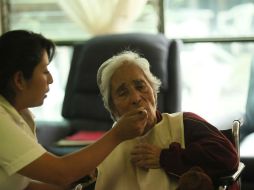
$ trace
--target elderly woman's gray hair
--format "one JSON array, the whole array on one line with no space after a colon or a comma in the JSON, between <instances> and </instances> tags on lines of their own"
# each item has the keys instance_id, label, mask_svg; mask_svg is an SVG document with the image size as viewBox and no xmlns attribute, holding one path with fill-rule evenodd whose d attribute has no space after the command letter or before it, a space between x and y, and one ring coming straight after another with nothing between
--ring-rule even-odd
<instances>
[{"instance_id":1,"label":"elderly woman's gray hair","mask_svg":"<svg viewBox=\"0 0 254 190\"><path fill-rule=\"evenodd\" d=\"M97 73L97 83L101 93L105 108L112 114L111 109L112 104L111 100L110 89L111 78L114 73L121 65L125 63L129 63L134 64L138 66L142 69L153 89L156 101L157 103L157 93L159 92L160 84L161 86L161 81L155 76L150 72L150 65L147 59L143 58L138 54L134 52L130 51L124 51L107 60L101 65Z\"/></svg>"}]
</instances>

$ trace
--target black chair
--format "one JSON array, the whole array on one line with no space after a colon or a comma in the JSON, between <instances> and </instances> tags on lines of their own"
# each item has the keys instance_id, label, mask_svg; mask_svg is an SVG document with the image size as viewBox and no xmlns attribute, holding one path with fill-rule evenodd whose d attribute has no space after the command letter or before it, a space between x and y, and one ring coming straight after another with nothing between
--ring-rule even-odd
<instances>
[{"instance_id":1,"label":"black chair","mask_svg":"<svg viewBox=\"0 0 254 190\"><path fill-rule=\"evenodd\" d=\"M50 127L50 123L44 123L44 127L39 127L37 132L39 141L50 151L58 155L62 155L76 150L81 147L74 147L56 146L54 143L60 139L77 132L81 130L91 131L98 130L106 131L112 127L112 120L109 114L104 107L96 82L96 76L99 66L107 59L124 50L133 50L139 53L146 58L147 58L151 65L151 71L162 81L162 85L158 99L158 106L161 111L170 113L174 112L181 111L181 84L180 75L179 52L180 41L171 39L167 39L163 34L156 34L130 33L132 34L122 34L106 35L95 37L87 41L75 45L69 74L66 89L62 110L62 115L66 121L61 127L56 123Z\"/></svg>"},{"instance_id":2,"label":"black chair","mask_svg":"<svg viewBox=\"0 0 254 190\"><path fill-rule=\"evenodd\" d=\"M232 175L226 176L220 178L218 183L219 185L218 190L225 190L229 189L230 186L234 185L234 184L239 186L239 189L241 189L241 176L245 167L245 165L241 160L239 163L238 170L234 173ZM232 129L224 130L222 130L222 133L233 143L236 148L238 155L240 161L240 130L241 122L242 121L236 120L234 120L232 125Z\"/></svg>"}]
</instances>

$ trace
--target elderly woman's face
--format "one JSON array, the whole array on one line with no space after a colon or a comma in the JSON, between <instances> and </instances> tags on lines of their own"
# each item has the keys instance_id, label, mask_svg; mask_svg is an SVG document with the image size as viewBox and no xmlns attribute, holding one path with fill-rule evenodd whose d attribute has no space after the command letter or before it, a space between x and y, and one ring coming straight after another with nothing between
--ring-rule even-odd
<instances>
[{"instance_id":1,"label":"elderly woman's face","mask_svg":"<svg viewBox=\"0 0 254 190\"><path fill-rule=\"evenodd\" d=\"M111 81L111 95L113 106L112 110L114 115L116 119L120 117L125 113L132 110L137 108L142 107L147 111L148 116L147 127L146 125L147 130L153 126L156 122L156 102L154 92L143 71L138 66L129 63L125 63L119 68L115 72L112 76Z\"/></svg>"}]
</instances>

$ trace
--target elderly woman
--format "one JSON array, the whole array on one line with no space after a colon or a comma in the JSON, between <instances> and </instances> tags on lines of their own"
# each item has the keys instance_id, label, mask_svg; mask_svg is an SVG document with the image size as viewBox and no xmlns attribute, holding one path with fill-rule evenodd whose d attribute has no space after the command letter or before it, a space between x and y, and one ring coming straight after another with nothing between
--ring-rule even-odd
<instances>
[{"instance_id":1,"label":"elderly woman","mask_svg":"<svg viewBox=\"0 0 254 190\"><path fill-rule=\"evenodd\" d=\"M121 144L99 165L98 170L99 171L96 186L96 190L106 189L117 190L128 190L132 189L139 190L152 190L156 189L163 190L175 189L177 186L177 178L194 166L200 167L214 180L223 175L229 174L236 170L238 165L238 159L236 151L228 139L216 128L199 116L193 113L188 112L170 113L161 113L157 108L157 96L161 83L159 79L150 72L149 63L146 59L141 57L136 53L129 51L125 51L104 62L99 69L97 75L97 81L105 106L110 113L114 121L118 121L124 114L134 111L138 109L143 109L147 114L146 124L143 136L125 142Z\"/></svg>"}]
</instances>

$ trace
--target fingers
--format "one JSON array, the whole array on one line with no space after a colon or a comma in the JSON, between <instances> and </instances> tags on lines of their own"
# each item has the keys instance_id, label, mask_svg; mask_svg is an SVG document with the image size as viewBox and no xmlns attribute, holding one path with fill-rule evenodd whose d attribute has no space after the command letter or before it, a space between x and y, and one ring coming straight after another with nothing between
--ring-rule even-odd
<instances>
[{"instance_id":1,"label":"fingers","mask_svg":"<svg viewBox=\"0 0 254 190\"><path fill-rule=\"evenodd\" d=\"M143 135L144 133L145 128L147 124L147 120L148 116L147 111L142 107L135 109L128 112L121 116L117 121L114 126L115 130L117 134L118 139L121 141L129 139Z\"/></svg>"},{"instance_id":2,"label":"fingers","mask_svg":"<svg viewBox=\"0 0 254 190\"><path fill-rule=\"evenodd\" d=\"M117 135L120 140L124 140L133 138L139 136L143 134L146 126L147 120L147 111L143 108L140 108L136 109L126 113L127 114L122 115L114 126L114 128L120 129L118 130L117 131L118 135Z\"/></svg>"},{"instance_id":3,"label":"fingers","mask_svg":"<svg viewBox=\"0 0 254 190\"><path fill-rule=\"evenodd\" d=\"M142 161L145 162L153 162L151 161L155 160L153 155L149 154L139 154L135 155L131 155L131 161L135 163L142 162Z\"/></svg>"},{"instance_id":4,"label":"fingers","mask_svg":"<svg viewBox=\"0 0 254 190\"><path fill-rule=\"evenodd\" d=\"M135 166L148 169L149 168L159 168L160 166L160 154L161 150L160 148L153 145L151 145L147 143L141 143L137 145L136 145L132 151L131 154L131 161Z\"/></svg>"},{"instance_id":5,"label":"fingers","mask_svg":"<svg viewBox=\"0 0 254 190\"><path fill-rule=\"evenodd\" d=\"M138 143L134 148L131 153L132 154L148 154L153 152L154 150L153 151L153 146L149 145L151 144L145 143Z\"/></svg>"},{"instance_id":6,"label":"fingers","mask_svg":"<svg viewBox=\"0 0 254 190\"><path fill-rule=\"evenodd\" d=\"M138 143L133 149L131 153L133 155L144 154L144 155L148 154L147 155L151 154L152 155L159 156L161 151L162 150L158 147L147 143Z\"/></svg>"},{"instance_id":7,"label":"fingers","mask_svg":"<svg viewBox=\"0 0 254 190\"><path fill-rule=\"evenodd\" d=\"M123 117L132 117L130 118L140 120L144 119L147 119L148 115L147 116L147 112L143 107L139 107L141 108L138 108L134 110L130 111L123 115Z\"/></svg>"},{"instance_id":8,"label":"fingers","mask_svg":"<svg viewBox=\"0 0 254 190\"><path fill-rule=\"evenodd\" d=\"M135 129L133 130L137 130L139 134L137 135L142 135L146 125L148 114L147 116L147 111L143 108L139 108L134 110L133 110L129 112L124 115L123 115L122 119L125 120L128 125L129 128L131 126Z\"/></svg>"},{"instance_id":9,"label":"fingers","mask_svg":"<svg viewBox=\"0 0 254 190\"><path fill-rule=\"evenodd\" d=\"M131 162L137 167L148 169L153 169L158 168L160 167L159 160L156 158L150 155L137 155L139 156L134 156L131 158Z\"/></svg>"}]
</instances>

